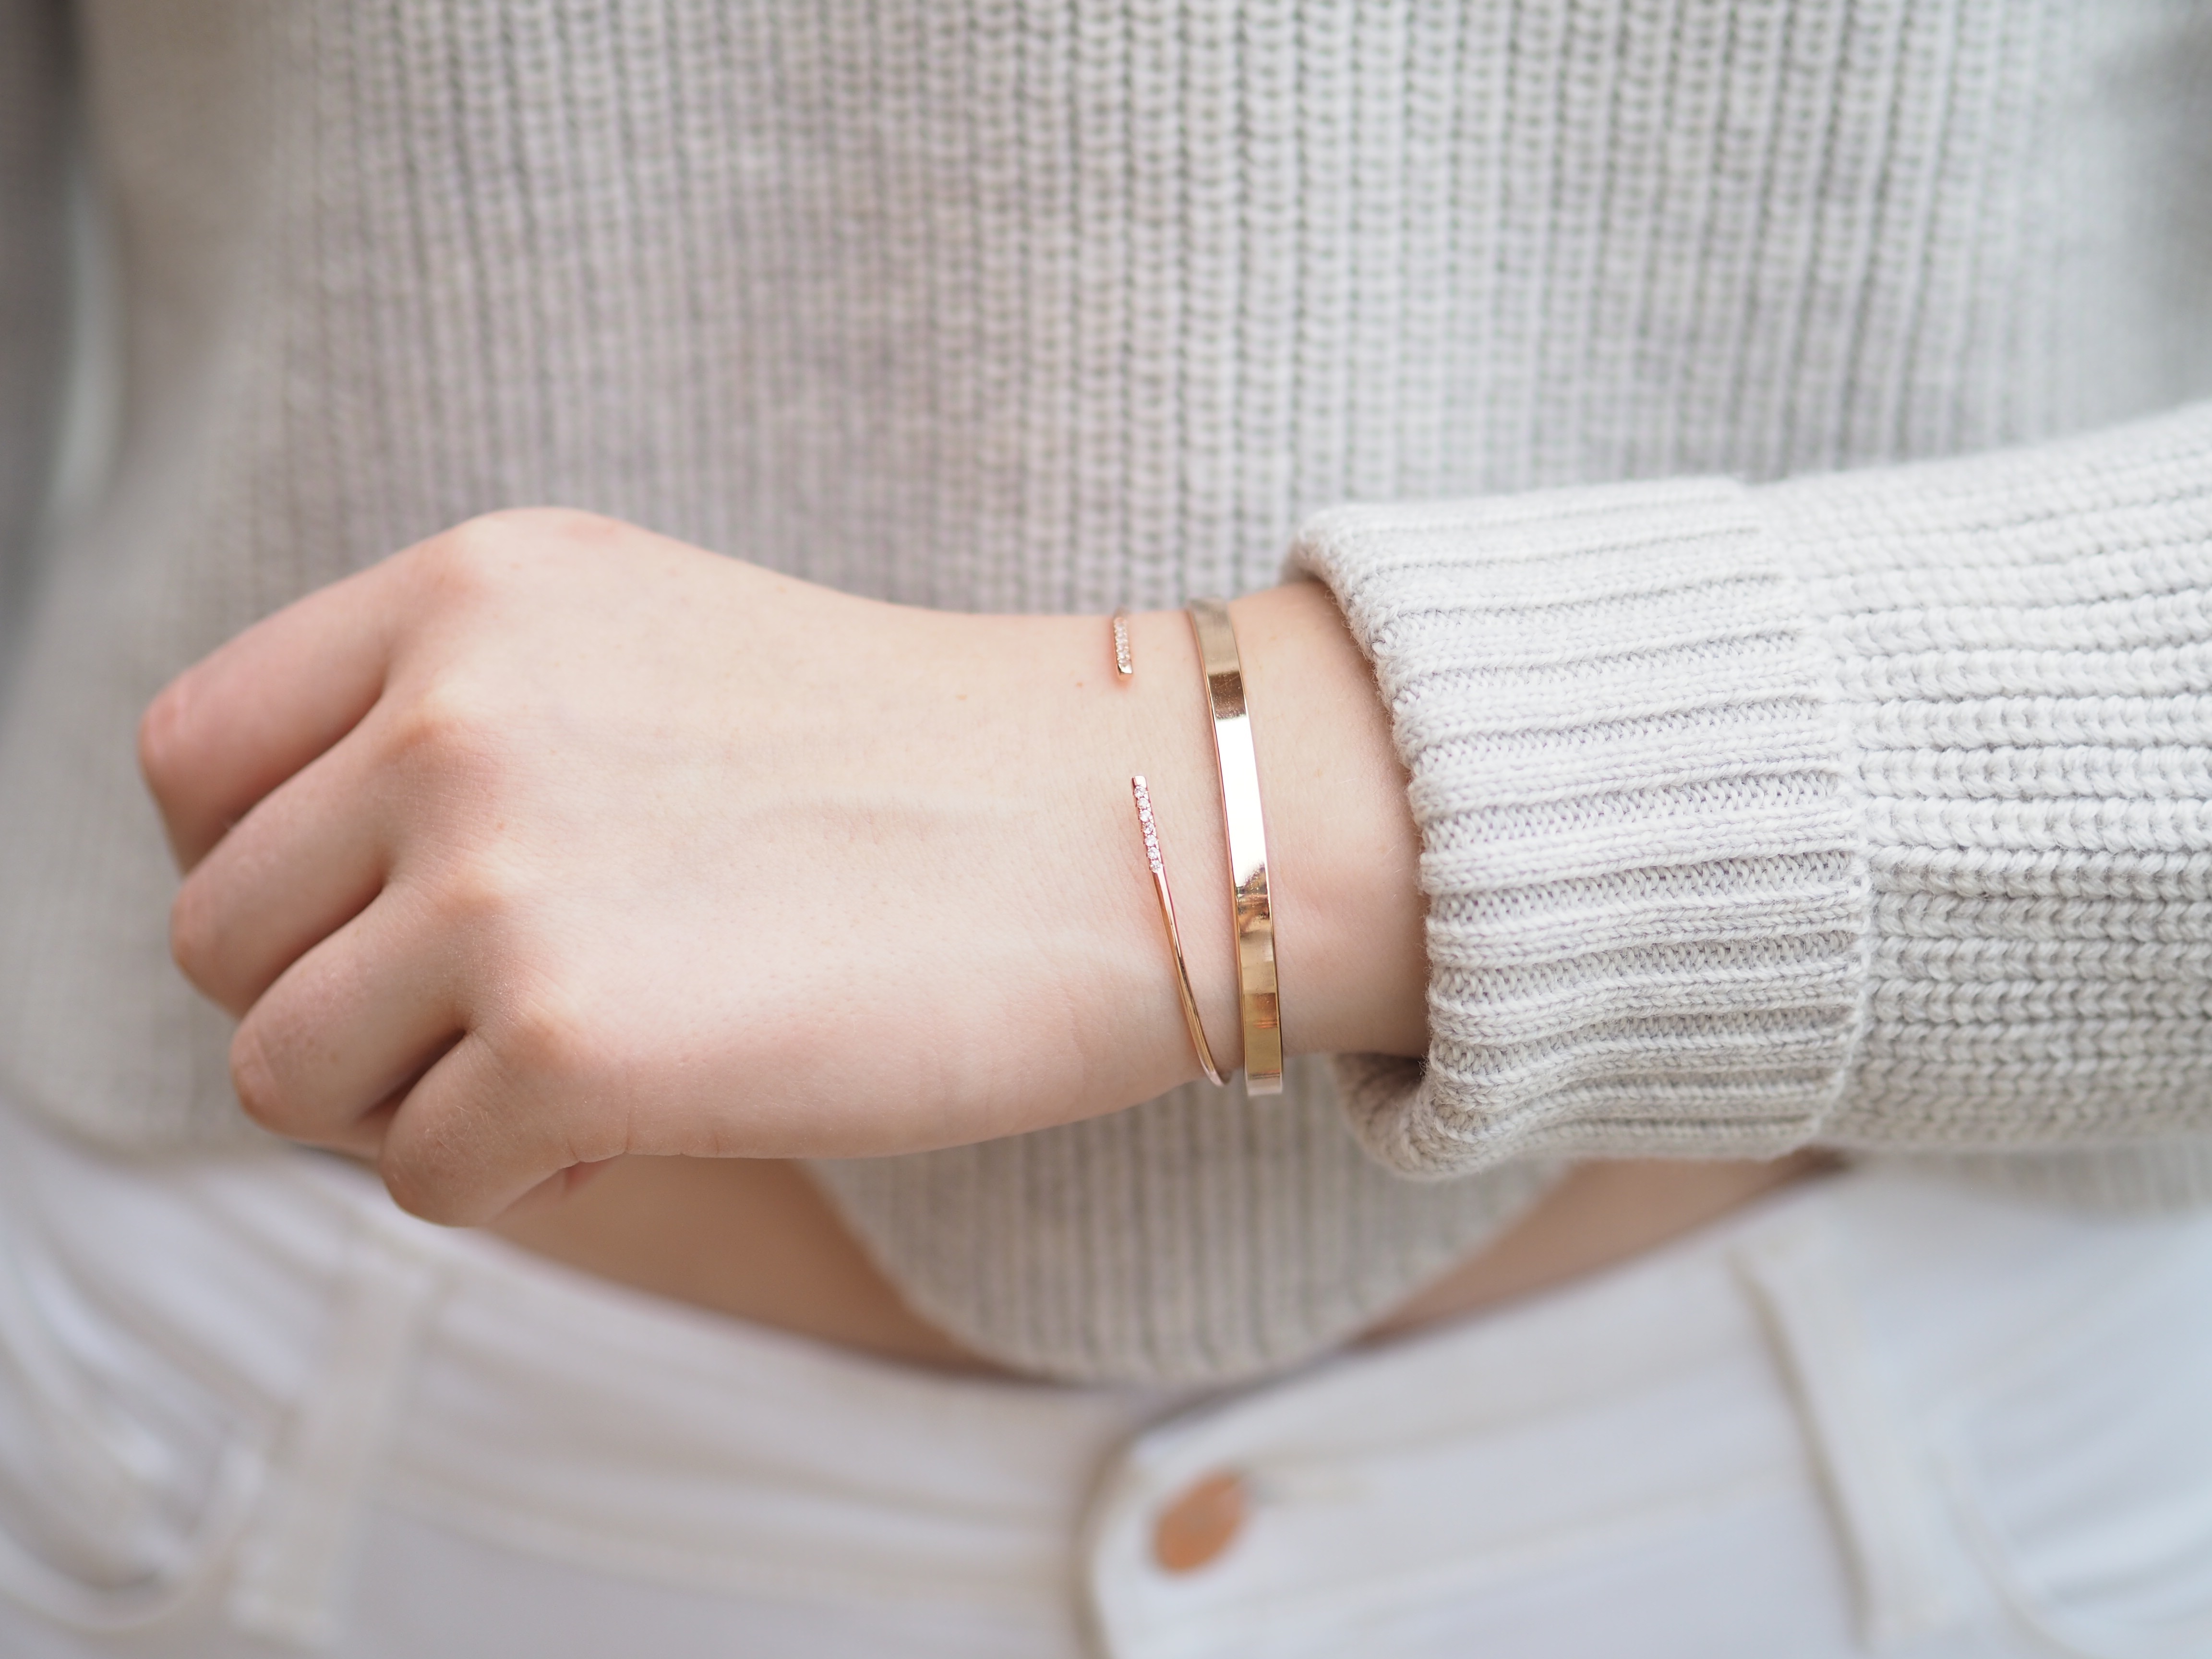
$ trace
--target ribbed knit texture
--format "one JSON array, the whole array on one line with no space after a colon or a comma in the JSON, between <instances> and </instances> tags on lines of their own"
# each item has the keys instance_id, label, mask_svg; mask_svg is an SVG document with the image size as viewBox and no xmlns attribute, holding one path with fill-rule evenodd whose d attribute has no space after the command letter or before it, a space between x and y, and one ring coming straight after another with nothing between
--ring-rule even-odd
<instances>
[{"instance_id":1,"label":"ribbed knit texture","mask_svg":"<svg viewBox=\"0 0 2212 1659\"><path fill-rule=\"evenodd\" d=\"M2045 448L1872 475L1808 480L1761 491L1761 511L1803 586L1838 664L1853 768L1863 798L1875 904L1865 1028L1847 1087L1821 1137L1844 1147L2106 1147L2076 1161L2066 1182L2050 1157L1962 1165L2029 1192L2070 1188L2085 1201L2148 1205L2212 1199L2212 404L2167 418Z\"/></svg>"},{"instance_id":2,"label":"ribbed knit texture","mask_svg":"<svg viewBox=\"0 0 2212 1659\"><path fill-rule=\"evenodd\" d=\"M1455 503L1346 507L1319 516L1299 540L1297 563L1330 581L1377 673L1409 770L1428 906L1431 1044L1425 1063L1359 1059L1345 1065L1347 1101L1364 1141L1382 1160L1407 1173L1454 1173L1532 1153L1766 1157L1810 1140L1835 1101L1855 1036L1868 902L1857 818L1825 659L1800 589L1780 568L1745 490L1726 483L1601 487Z\"/></svg>"},{"instance_id":3,"label":"ribbed knit texture","mask_svg":"<svg viewBox=\"0 0 2212 1659\"><path fill-rule=\"evenodd\" d=\"M2175 0L1262 0L1221 8L1139 0L536 0L535 3L92 0L81 30L129 320L124 437L112 478L56 544L0 729L0 1085L12 1098L116 1146L212 1146L244 1133L226 1081L227 1025L167 965L167 860L131 760L136 712L169 674L277 605L476 511L532 501L586 506L853 591L956 608L1096 611L1273 581L1300 524L1375 655L1416 776L1437 952L1430 1067L1346 1061L1348 1119L1317 1064L1278 1106L1183 1092L1097 1123L921 1158L822 1166L845 1215L919 1307L987 1352L1071 1377L1224 1378L1296 1362L1335 1342L1518 1212L1565 1154L1770 1151L1812 1137L2008 1170L2038 1189L2131 1203L2202 1195L2207 1001L2203 755L2205 416L1923 471L1888 464L2027 444L2174 405L2212 388L2212 127L2191 96L2212 54L2212 15ZM10 456L39 454L54 411L32 356L57 269L50 112L35 99L0 116L0 398ZM23 523L36 461L0 477L0 526ZM41 0L0 0L8 40Z\"/></svg>"},{"instance_id":4,"label":"ribbed knit texture","mask_svg":"<svg viewBox=\"0 0 2212 1659\"><path fill-rule=\"evenodd\" d=\"M1300 538L1295 562L1330 581L1376 667L1408 769L1424 845L1433 1043L1425 1064L1354 1058L1341 1066L1352 1117L1376 1156L1409 1174L1450 1174L1532 1153L1761 1155L1811 1141L1874 1150L2162 1143L2167 1186L2211 1193L2212 1108L2212 404L2129 429L1998 456L1747 489L1725 482L1615 485L1468 502L1341 507L1318 516ZM2120 1163L2083 1181L2109 1194Z\"/></svg>"},{"instance_id":5,"label":"ribbed knit texture","mask_svg":"<svg viewBox=\"0 0 2212 1659\"><path fill-rule=\"evenodd\" d=\"M816 1164L817 1173L918 1310L1012 1363L1073 1377L1197 1381L1248 1376L1342 1343L1421 1281L1447 1269L1543 1194L1559 1170L1544 1160L1520 1160L1473 1181L1410 1183L1358 1152L1346 1128L1326 1062L1309 1056L1289 1063L1283 1096L1249 1099L1237 1079L1226 1093L1194 1084L1125 1115L917 1158Z\"/></svg>"}]
</instances>

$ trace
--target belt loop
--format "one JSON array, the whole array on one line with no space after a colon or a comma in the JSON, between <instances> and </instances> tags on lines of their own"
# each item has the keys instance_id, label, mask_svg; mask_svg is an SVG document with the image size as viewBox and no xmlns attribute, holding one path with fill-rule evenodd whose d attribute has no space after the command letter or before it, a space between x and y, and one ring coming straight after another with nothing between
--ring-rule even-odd
<instances>
[{"instance_id":1,"label":"belt loop","mask_svg":"<svg viewBox=\"0 0 2212 1659\"><path fill-rule=\"evenodd\" d=\"M1830 1509L1856 1581L1863 1640L1877 1649L1951 1628L1963 1618L1958 1540L1942 1508L1938 1487L1927 1459L1917 1450L1877 1370L1856 1298L1842 1270L1832 1219L1800 1212L1749 1237L1734 1251L1739 1273L1753 1296L1805 1424Z\"/></svg>"},{"instance_id":2,"label":"belt loop","mask_svg":"<svg viewBox=\"0 0 2212 1659\"><path fill-rule=\"evenodd\" d=\"M241 1540L228 1602L231 1620L246 1631L294 1646L319 1647L333 1638L362 1491L386 1439L393 1411L443 1276L431 1252L397 1214L362 1212L336 1291L329 1340L278 1443L261 1510Z\"/></svg>"}]
</instances>

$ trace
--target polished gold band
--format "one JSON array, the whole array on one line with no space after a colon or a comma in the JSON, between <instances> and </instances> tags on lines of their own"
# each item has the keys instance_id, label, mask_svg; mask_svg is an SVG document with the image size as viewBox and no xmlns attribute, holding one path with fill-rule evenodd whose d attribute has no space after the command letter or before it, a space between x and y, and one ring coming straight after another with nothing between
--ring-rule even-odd
<instances>
[{"instance_id":1,"label":"polished gold band","mask_svg":"<svg viewBox=\"0 0 2212 1659\"><path fill-rule=\"evenodd\" d=\"M1254 744L1235 631L1224 601L1197 598L1188 607L1206 679L1232 877L1234 933L1247 1093L1270 1096L1283 1090L1283 1049L1266 841Z\"/></svg>"},{"instance_id":2,"label":"polished gold band","mask_svg":"<svg viewBox=\"0 0 2212 1659\"><path fill-rule=\"evenodd\" d=\"M1226 1080L1218 1068L1204 1031L1188 971L1169 882L1166 875L1146 779L1139 774L1130 780L1139 821L1174 964L1178 991L1188 1034L1206 1078L1218 1086L1225 1085Z\"/></svg>"}]
</instances>

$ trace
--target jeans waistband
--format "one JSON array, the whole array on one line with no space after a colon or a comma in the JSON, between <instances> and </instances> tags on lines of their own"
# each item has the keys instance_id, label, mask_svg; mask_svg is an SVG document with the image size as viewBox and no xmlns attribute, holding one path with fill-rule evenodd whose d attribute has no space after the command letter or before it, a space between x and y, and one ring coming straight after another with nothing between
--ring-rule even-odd
<instances>
[{"instance_id":1,"label":"jeans waistband","mask_svg":"<svg viewBox=\"0 0 2212 1659\"><path fill-rule=\"evenodd\" d=\"M952 1378L872 1360L629 1292L477 1236L426 1227L397 1213L364 1171L292 1151L149 1164L103 1158L0 1112L10 1296L0 1294L8 1386L73 1430L80 1492L137 1486L145 1547L88 1567L36 1528L0 1547L0 1585L70 1624L129 1626L219 1571L241 1626L306 1645L323 1633L355 1512L374 1500L532 1553L695 1589L1059 1607L1082 1598L1111 1651L1166 1659L1279 1631L1275 1651L1329 1651L1372 1612L1479 1589L1591 1549L1633 1543L1790 1484L1823 1492L1870 1640L1906 1639L1958 1618L1988 1543L1942 1489L1950 1432L2061 1323L2117 1306L2113 1286L2156 1285L2182 1250L2203 1283L2212 1232L2204 1222L2100 1223L1984 1200L1904 1176L1860 1171L1785 1192L1710 1230L1577 1285L1236 1394L1200 1397ZM1196 1486L1228 1478L1242 1504L1233 1540L1195 1571L1163 1564L1159 1526ZM189 1398L200 1415L161 1445L164 1412Z\"/></svg>"}]
</instances>

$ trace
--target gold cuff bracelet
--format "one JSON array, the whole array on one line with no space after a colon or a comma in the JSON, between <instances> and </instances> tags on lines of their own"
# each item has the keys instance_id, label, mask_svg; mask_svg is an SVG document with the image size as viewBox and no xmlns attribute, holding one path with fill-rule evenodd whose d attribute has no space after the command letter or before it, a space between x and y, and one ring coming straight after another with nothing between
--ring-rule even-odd
<instances>
[{"instance_id":1,"label":"gold cuff bracelet","mask_svg":"<svg viewBox=\"0 0 2212 1659\"><path fill-rule=\"evenodd\" d=\"M1208 598L1193 599L1187 607L1202 663L1212 721L1231 872L1236 957L1247 1093L1273 1096L1283 1088L1283 1049L1266 841L1254 744L1235 631L1224 601Z\"/></svg>"}]
</instances>

